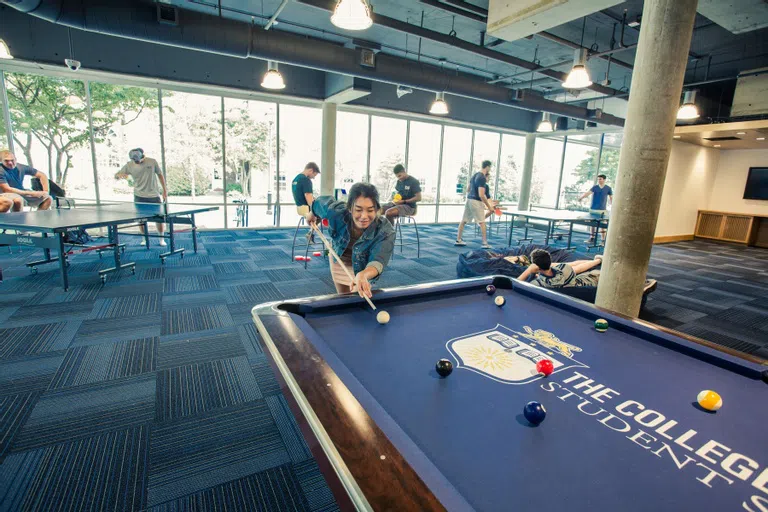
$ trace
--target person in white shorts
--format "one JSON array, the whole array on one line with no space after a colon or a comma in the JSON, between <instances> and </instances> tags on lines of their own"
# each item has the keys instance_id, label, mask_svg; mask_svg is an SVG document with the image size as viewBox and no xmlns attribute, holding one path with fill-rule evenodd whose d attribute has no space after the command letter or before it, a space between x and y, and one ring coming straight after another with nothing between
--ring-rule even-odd
<instances>
[{"instance_id":1,"label":"person in white shorts","mask_svg":"<svg viewBox=\"0 0 768 512\"><path fill-rule=\"evenodd\" d=\"M123 166L119 172L115 174L115 179L126 179L131 176L134 182L134 202L160 204L167 203L168 198L166 182L161 169L156 160L145 156L142 148L136 148L129 151L130 161ZM156 223L156 228L159 235L164 235L164 223ZM159 246L167 246L164 238L160 238ZM144 235L144 226L139 226L140 232ZM143 237L140 245L146 245Z\"/></svg>"},{"instance_id":2,"label":"person in white shorts","mask_svg":"<svg viewBox=\"0 0 768 512\"><path fill-rule=\"evenodd\" d=\"M459 225L455 246L465 246L466 244L462 239L463 231L466 223L476 222L480 225L482 236L482 248L487 249L491 248L487 241L487 232L485 220L487 216L485 210L493 211L495 204L488 197L487 191L488 191L487 181L489 177L492 163L488 160L483 161L481 170L473 175L470 181L469 192L467 196L463 218Z\"/></svg>"},{"instance_id":3,"label":"person in white shorts","mask_svg":"<svg viewBox=\"0 0 768 512\"><path fill-rule=\"evenodd\" d=\"M10 200L13 211L20 211L23 205L34 207L40 210L48 210L52 203L49 193L49 181L46 174L32 167L22 164L18 164L14 154L8 150L0 151L0 192L6 200ZM24 186L23 181L25 176L29 176L39 179L43 190L41 191L27 190ZM0 211L8 211L1 208Z\"/></svg>"}]
</instances>

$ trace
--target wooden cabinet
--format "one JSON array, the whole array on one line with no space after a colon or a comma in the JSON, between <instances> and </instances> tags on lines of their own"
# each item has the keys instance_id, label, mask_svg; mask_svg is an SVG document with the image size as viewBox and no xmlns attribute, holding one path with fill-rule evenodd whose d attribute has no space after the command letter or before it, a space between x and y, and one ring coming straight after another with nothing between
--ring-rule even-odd
<instances>
[{"instance_id":1,"label":"wooden cabinet","mask_svg":"<svg viewBox=\"0 0 768 512\"><path fill-rule=\"evenodd\" d=\"M768 247L768 218L754 215L703 210L699 210L695 233L695 237L743 243L749 245L756 245L762 247Z\"/></svg>"}]
</instances>

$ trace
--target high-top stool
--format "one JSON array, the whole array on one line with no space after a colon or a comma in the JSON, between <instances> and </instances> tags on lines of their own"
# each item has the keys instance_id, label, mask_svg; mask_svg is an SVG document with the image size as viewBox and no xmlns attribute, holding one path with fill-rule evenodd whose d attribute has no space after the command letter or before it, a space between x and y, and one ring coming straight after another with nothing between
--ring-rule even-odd
<instances>
[{"instance_id":1,"label":"high-top stool","mask_svg":"<svg viewBox=\"0 0 768 512\"><path fill-rule=\"evenodd\" d=\"M323 257L326 258L324 243L319 238L310 243L308 238L306 238L306 245L302 246L300 243L297 247L305 249L305 256L304 267L307 268L308 261L305 259L308 257L310 249L319 246L322 248ZM302 216L300 218L295 231L292 244L292 248L291 261L294 261L295 253L297 246L297 240L298 234L302 226L306 225L306 219ZM323 232L323 227L322 223L318 223L320 231ZM309 227L310 233L313 231Z\"/></svg>"},{"instance_id":2,"label":"high-top stool","mask_svg":"<svg viewBox=\"0 0 768 512\"><path fill-rule=\"evenodd\" d=\"M395 228L396 234L395 245L399 244L402 255L404 245L405 246L416 245L417 249L417 258L420 258L420 241L416 219L412 216L398 216L395 221ZM402 224L413 225L415 236L415 241L412 239L405 241L404 240L402 229Z\"/></svg>"}]
</instances>

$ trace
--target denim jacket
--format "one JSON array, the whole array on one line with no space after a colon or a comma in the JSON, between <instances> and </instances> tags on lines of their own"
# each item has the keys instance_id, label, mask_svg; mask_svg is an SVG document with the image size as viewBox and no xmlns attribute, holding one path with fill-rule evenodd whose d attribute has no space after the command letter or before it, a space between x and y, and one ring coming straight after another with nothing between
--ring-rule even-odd
<instances>
[{"instance_id":1,"label":"denim jacket","mask_svg":"<svg viewBox=\"0 0 768 512\"><path fill-rule=\"evenodd\" d=\"M380 276L391 257L394 249L395 233L393 226L385 217L377 216L354 245L352 254L353 270L355 275L368 267L375 267ZM312 213L316 216L328 220L328 230L334 250L340 257L348 246L350 239L349 226L354 222L345 202L337 201L331 196L320 196L312 203Z\"/></svg>"}]
</instances>

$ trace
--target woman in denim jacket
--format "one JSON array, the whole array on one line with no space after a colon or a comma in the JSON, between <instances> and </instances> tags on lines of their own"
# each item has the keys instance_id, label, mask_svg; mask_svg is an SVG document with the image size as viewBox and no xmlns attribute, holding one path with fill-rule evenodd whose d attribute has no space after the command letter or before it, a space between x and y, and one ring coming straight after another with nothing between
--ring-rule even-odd
<instances>
[{"instance_id":1,"label":"woman in denim jacket","mask_svg":"<svg viewBox=\"0 0 768 512\"><path fill-rule=\"evenodd\" d=\"M391 223L384 217L377 215L380 208L378 191L373 185L365 183L356 183L350 189L346 204L329 196L320 196L311 204L311 210L305 216L308 223L315 223L318 218L328 220L328 230L333 248L349 271L356 278L352 282L335 259L330 255L331 274L338 294L356 291L362 296L372 297L370 281L375 280L381 274L391 258L394 248L395 232Z\"/></svg>"}]
</instances>

